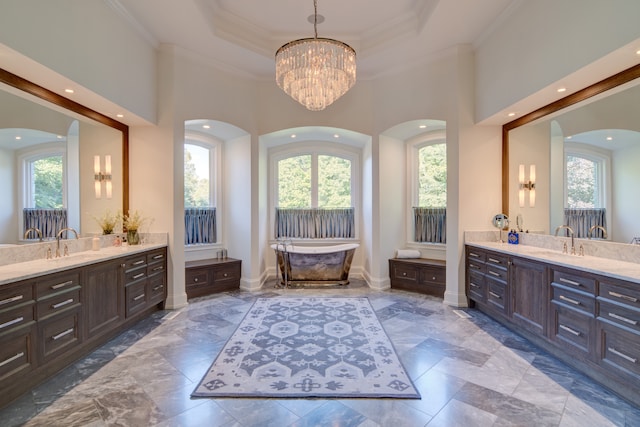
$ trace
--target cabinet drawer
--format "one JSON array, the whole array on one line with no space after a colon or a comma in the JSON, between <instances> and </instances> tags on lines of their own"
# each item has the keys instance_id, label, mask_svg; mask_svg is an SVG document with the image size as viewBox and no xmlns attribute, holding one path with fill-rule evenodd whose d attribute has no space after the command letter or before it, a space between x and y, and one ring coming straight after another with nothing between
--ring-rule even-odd
<instances>
[{"instance_id":1,"label":"cabinet drawer","mask_svg":"<svg viewBox=\"0 0 640 427\"><path fill-rule=\"evenodd\" d=\"M146 268L140 268L132 270L125 271L124 278L125 285L127 285L136 282L145 280L147 277L147 272Z\"/></svg>"},{"instance_id":2,"label":"cabinet drawer","mask_svg":"<svg viewBox=\"0 0 640 427\"><path fill-rule=\"evenodd\" d=\"M0 339L0 382L7 381L13 376L17 380L23 375L32 370L34 363L32 353L33 327L27 327L16 331Z\"/></svg>"},{"instance_id":3,"label":"cabinet drawer","mask_svg":"<svg viewBox=\"0 0 640 427\"><path fill-rule=\"evenodd\" d=\"M499 280L506 283L507 279L507 271L506 269L499 266L495 266L487 263L486 268L486 276L496 280Z\"/></svg>"},{"instance_id":4,"label":"cabinet drawer","mask_svg":"<svg viewBox=\"0 0 640 427\"><path fill-rule=\"evenodd\" d=\"M469 262L474 261L484 264L484 263L486 259L486 253L483 251L475 249L476 248L467 247L467 258Z\"/></svg>"},{"instance_id":5,"label":"cabinet drawer","mask_svg":"<svg viewBox=\"0 0 640 427\"><path fill-rule=\"evenodd\" d=\"M639 309L640 309L640 286L636 285L622 283L612 282L605 280L599 282L599 297L604 298Z\"/></svg>"},{"instance_id":6,"label":"cabinet drawer","mask_svg":"<svg viewBox=\"0 0 640 427\"><path fill-rule=\"evenodd\" d=\"M419 276L419 270L415 267L410 265L402 264L396 264L393 268L393 278L402 282L406 282L417 283Z\"/></svg>"},{"instance_id":7,"label":"cabinet drawer","mask_svg":"<svg viewBox=\"0 0 640 427\"><path fill-rule=\"evenodd\" d=\"M552 305L551 339L557 343L569 348L574 351L579 351L584 358L589 358L593 348L593 341L595 337L594 328L594 319L582 312L570 309L555 302Z\"/></svg>"},{"instance_id":8,"label":"cabinet drawer","mask_svg":"<svg viewBox=\"0 0 640 427\"><path fill-rule=\"evenodd\" d=\"M640 381L640 336L630 332L624 331L618 328L604 324L600 324L600 340L601 338L600 347L601 356L600 363L610 368L620 375L626 378L630 381ZM632 376L632 378L627 377Z\"/></svg>"},{"instance_id":9,"label":"cabinet drawer","mask_svg":"<svg viewBox=\"0 0 640 427\"><path fill-rule=\"evenodd\" d=\"M425 283L431 284L442 285L444 286L446 282L446 268L424 268L421 272L421 281Z\"/></svg>"},{"instance_id":10,"label":"cabinet drawer","mask_svg":"<svg viewBox=\"0 0 640 427\"><path fill-rule=\"evenodd\" d=\"M610 303L600 299L598 313L599 318L627 327L640 333L640 311L631 308L627 306Z\"/></svg>"},{"instance_id":11,"label":"cabinet drawer","mask_svg":"<svg viewBox=\"0 0 640 427\"><path fill-rule=\"evenodd\" d=\"M66 315L54 318L50 321L38 322L39 336L39 344L38 348L42 363L43 363L71 349L80 343L79 318L79 309Z\"/></svg>"},{"instance_id":12,"label":"cabinet drawer","mask_svg":"<svg viewBox=\"0 0 640 427\"><path fill-rule=\"evenodd\" d=\"M0 314L0 334L4 334L8 331L14 330L16 328L24 326L29 323L34 321L34 304L32 300L30 304L24 304L10 310L3 310Z\"/></svg>"},{"instance_id":13,"label":"cabinet drawer","mask_svg":"<svg viewBox=\"0 0 640 427\"><path fill-rule=\"evenodd\" d=\"M186 269L186 286L196 286L205 285L209 283L209 269Z\"/></svg>"},{"instance_id":14,"label":"cabinet drawer","mask_svg":"<svg viewBox=\"0 0 640 427\"><path fill-rule=\"evenodd\" d=\"M164 263L166 258L166 255L164 250L159 250L161 251L155 251L148 254L147 255L147 264L152 265L150 264L159 263Z\"/></svg>"},{"instance_id":15,"label":"cabinet drawer","mask_svg":"<svg viewBox=\"0 0 640 427\"><path fill-rule=\"evenodd\" d=\"M23 283L25 284L13 285L8 285L0 286L0 311L8 310L15 307L22 305L31 301L32 302L34 297L33 290L33 286L29 283Z\"/></svg>"},{"instance_id":16,"label":"cabinet drawer","mask_svg":"<svg viewBox=\"0 0 640 427\"><path fill-rule=\"evenodd\" d=\"M231 267L226 267L222 269L216 269L213 273L215 282L218 283L226 281L237 281L240 277L240 272L239 268Z\"/></svg>"},{"instance_id":17,"label":"cabinet drawer","mask_svg":"<svg viewBox=\"0 0 640 427\"><path fill-rule=\"evenodd\" d=\"M491 266L497 267L501 267L502 269L507 270L506 269L508 265L508 257L503 255L500 255L492 253L488 253L487 255L486 253L486 258L485 262L488 268Z\"/></svg>"},{"instance_id":18,"label":"cabinet drawer","mask_svg":"<svg viewBox=\"0 0 640 427\"><path fill-rule=\"evenodd\" d=\"M477 273L471 272L468 279L468 283L469 287L468 290L470 298L476 301L483 302L485 301L486 290L485 285L485 279L483 275Z\"/></svg>"},{"instance_id":19,"label":"cabinet drawer","mask_svg":"<svg viewBox=\"0 0 640 427\"><path fill-rule=\"evenodd\" d=\"M80 286L80 273L76 271L69 273L56 275L50 278L42 280L38 280L36 297L39 299L56 293L63 292L72 288Z\"/></svg>"},{"instance_id":20,"label":"cabinet drawer","mask_svg":"<svg viewBox=\"0 0 640 427\"><path fill-rule=\"evenodd\" d=\"M583 277L578 275L563 271L553 270L553 282L560 285L565 286L569 288L588 293L595 294L595 279L591 278Z\"/></svg>"},{"instance_id":21,"label":"cabinet drawer","mask_svg":"<svg viewBox=\"0 0 640 427\"><path fill-rule=\"evenodd\" d=\"M129 272L129 270L137 269L146 266L147 262L147 257L145 254L141 254L137 256L132 256L127 258L124 263L124 268L125 272Z\"/></svg>"},{"instance_id":22,"label":"cabinet drawer","mask_svg":"<svg viewBox=\"0 0 640 427\"><path fill-rule=\"evenodd\" d=\"M146 281L143 281L127 286L125 290L126 306L126 315L127 317L145 308L147 300Z\"/></svg>"},{"instance_id":23,"label":"cabinet drawer","mask_svg":"<svg viewBox=\"0 0 640 427\"><path fill-rule=\"evenodd\" d=\"M592 316L595 316L595 298L587 294L575 291L573 291L557 285L553 282L552 287L552 301L555 303L561 304L583 312Z\"/></svg>"},{"instance_id":24,"label":"cabinet drawer","mask_svg":"<svg viewBox=\"0 0 640 427\"><path fill-rule=\"evenodd\" d=\"M75 288L63 293L56 294L48 298L38 300L37 305L37 318L40 320L72 308L78 307L80 304L80 287L76 286Z\"/></svg>"},{"instance_id":25,"label":"cabinet drawer","mask_svg":"<svg viewBox=\"0 0 640 427\"><path fill-rule=\"evenodd\" d=\"M164 263L155 263L157 264L152 264L148 265L147 270L147 274L149 277L155 275L163 274L165 272L166 268Z\"/></svg>"},{"instance_id":26,"label":"cabinet drawer","mask_svg":"<svg viewBox=\"0 0 640 427\"><path fill-rule=\"evenodd\" d=\"M164 276L157 275L150 278L148 285L149 289L148 293L150 301L153 304L161 302L165 299L166 283Z\"/></svg>"},{"instance_id":27,"label":"cabinet drawer","mask_svg":"<svg viewBox=\"0 0 640 427\"><path fill-rule=\"evenodd\" d=\"M474 271L482 274L486 271L486 267L485 264L477 259L473 258L468 258L467 261L467 267L469 272L474 272Z\"/></svg>"},{"instance_id":28,"label":"cabinet drawer","mask_svg":"<svg viewBox=\"0 0 640 427\"><path fill-rule=\"evenodd\" d=\"M508 300L506 290L506 284L493 280L487 279L486 282L487 293L486 296L488 304L502 312L506 312L507 303L505 302Z\"/></svg>"}]
</instances>

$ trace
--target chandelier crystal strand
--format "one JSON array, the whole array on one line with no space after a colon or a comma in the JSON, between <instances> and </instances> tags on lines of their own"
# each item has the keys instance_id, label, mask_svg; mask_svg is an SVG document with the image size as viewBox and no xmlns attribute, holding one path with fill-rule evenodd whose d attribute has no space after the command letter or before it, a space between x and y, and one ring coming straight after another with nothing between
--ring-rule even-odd
<instances>
[{"instance_id":1,"label":"chandelier crystal strand","mask_svg":"<svg viewBox=\"0 0 640 427\"><path fill-rule=\"evenodd\" d=\"M315 37L296 40L288 43L281 47L276 53L276 82L283 91L311 111L318 111L324 109L347 92L356 82L356 55L355 50L345 43L332 39L317 37L317 4L314 0L314 29Z\"/></svg>"}]
</instances>

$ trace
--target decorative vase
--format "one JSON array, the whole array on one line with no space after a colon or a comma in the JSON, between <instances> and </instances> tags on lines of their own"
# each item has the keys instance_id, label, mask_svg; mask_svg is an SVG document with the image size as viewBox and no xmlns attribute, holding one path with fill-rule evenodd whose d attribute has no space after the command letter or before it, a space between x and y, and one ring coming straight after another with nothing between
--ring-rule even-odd
<instances>
[{"instance_id":1,"label":"decorative vase","mask_svg":"<svg viewBox=\"0 0 640 427\"><path fill-rule=\"evenodd\" d=\"M113 233L113 229L102 229L103 233L101 234L105 235L109 235Z\"/></svg>"},{"instance_id":2,"label":"decorative vase","mask_svg":"<svg viewBox=\"0 0 640 427\"><path fill-rule=\"evenodd\" d=\"M128 230L127 231L127 243L130 245L138 245L140 242L140 236L137 229L131 230L132 229Z\"/></svg>"}]
</instances>

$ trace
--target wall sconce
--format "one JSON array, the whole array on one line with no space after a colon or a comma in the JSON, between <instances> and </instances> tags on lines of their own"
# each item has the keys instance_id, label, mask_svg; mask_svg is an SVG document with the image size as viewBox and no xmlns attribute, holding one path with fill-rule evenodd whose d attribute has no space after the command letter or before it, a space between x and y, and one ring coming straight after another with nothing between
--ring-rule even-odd
<instances>
[{"instance_id":1,"label":"wall sconce","mask_svg":"<svg viewBox=\"0 0 640 427\"><path fill-rule=\"evenodd\" d=\"M97 199L100 199L102 195L102 182L106 183L105 184L106 199L112 199L112 182L111 159L111 155L105 155L105 163L104 174L101 170L101 160L99 154L94 157L94 177L95 195Z\"/></svg>"},{"instance_id":2,"label":"wall sconce","mask_svg":"<svg viewBox=\"0 0 640 427\"><path fill-rule=\"evenodd\" d=\"M525 182L525 165L521 164L519 166L519 173L518 177L519 181L519 206L524 208L525 204L525 190L529 190L529 207L535 207L536 196L535 187L536 173L536 169L535 165L530 165L529 174L529 180Z\"/></svg>"}]
</instances>

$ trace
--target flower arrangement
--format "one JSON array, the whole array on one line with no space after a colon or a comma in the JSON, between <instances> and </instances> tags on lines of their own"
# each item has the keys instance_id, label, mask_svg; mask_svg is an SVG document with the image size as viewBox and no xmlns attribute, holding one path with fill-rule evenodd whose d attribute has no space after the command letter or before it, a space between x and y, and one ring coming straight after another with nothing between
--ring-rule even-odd
<instances>
[{"instance_id":1,"label":"flower arrangement","mask_svg":"<svg viewBox=\"0 0 640 427\"><path fill-rule=\"evenodd\" d=\"M121 217L120 212L114 213L108 210L100 217L93 217L98 224L102 228L103 235L107 235L112 234L119 222Z\"/></svg>"},{"instance_id":2,"label":"flower arrangement","mask_svg":"<svg viewBox=\"0 0 640 427\"><path fill-rule=\"evenodd\" d=\"M128 232L130 230L133 231L137 230L146 222L150 220L146 217L143 217L141 213L137 210L129 211L129 213L122 216L123 226Z\"/></svg>"}]
</instances>

